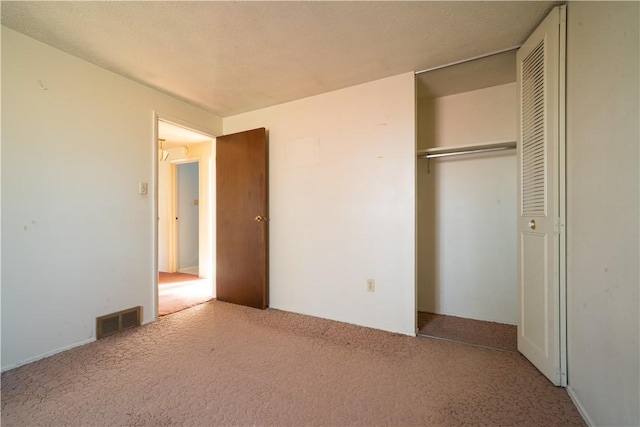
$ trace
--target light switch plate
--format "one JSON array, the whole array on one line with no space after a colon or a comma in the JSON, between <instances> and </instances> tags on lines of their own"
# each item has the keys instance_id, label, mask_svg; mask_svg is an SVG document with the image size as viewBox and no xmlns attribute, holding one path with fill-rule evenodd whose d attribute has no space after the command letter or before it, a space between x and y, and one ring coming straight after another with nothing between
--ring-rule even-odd
<instances>
[{"instance_id":1,"label":"light switch plate","mask_svg":"<svg viewBox=\"0 0 640 427\"><path fill-rule=\"evenodd\" d=\"M146 182L139 182L139 194L142 195L147 195L148 193L148 183Z\"/></svg>"}]
</instances>

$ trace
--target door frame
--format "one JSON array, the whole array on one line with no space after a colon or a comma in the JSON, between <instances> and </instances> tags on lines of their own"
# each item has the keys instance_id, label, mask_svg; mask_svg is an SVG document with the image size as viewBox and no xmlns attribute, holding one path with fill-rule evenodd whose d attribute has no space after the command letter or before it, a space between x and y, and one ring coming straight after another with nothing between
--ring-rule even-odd
<instances>
[{"instance_id":1,"label":"door frame","mask_svg":"<svg viewBox=\"0 0 640 427\"><path fill-rule=\"evenodd\" d=\"M154 321L158 319L159 283L159 200L159 146L158 141L159 135L158 122L163 121L211 138L211 160L209 166L209 215L203 215L203 204L199 203L199 235L203 231L202 222L208 218L211 222L209 229L211 235L208 258L214 259L215 251L215 205L216 201L215 190L215 145L216 137L206 130L197 125L174 116L155 110L153 114L152 167L153 197L152 215L153 221L152 239L153 253L153 278L152 283L153 301L152 308ZM175 186L175 163L199 162L199 200L203 199L203 162L202 156L188 156L184 159L173 161L171 183ZM212 265L209 272L213 294L215 298L215 265ZM171 221L171 227L175 231L175 221ZM201 238L198 245L202 245Z\"/></svg>"},{"instance_id":2,"label":"door frame","mask_svg":"<svg viewBox=\"0 0 640 427\"><path fill-rule=\"evenodd\" d=\"M178 166L181 165L195 163L198 165L198 200L202 200L203 193L202 182L204 177L202 172L201 163L201 157L196 157L188 156L182 159L170 161L171 165L170 183L171 191L171 218L176 218L178 215ZM171 220L170 224L169 249L169 264L172 272L179 272L179 228L177 225L177 220ZM198 264L200 277L202 269L201 265L202 261L200 256L201 248L201 232L203 219L203 211L205 208L199 202L198 207L198 244L199 260Z\"/></svg>"},{"instance_id":3,"label":"door frame","mask_svg":"<svg viewBox=\"0 0 640 427\"><path fill-rule=\"evenodd\" d=\"M567 33L567 4L559 6L560 21L559 48L559 79L558 86L559 94L558 117L558 167L559 223L558 227L559 237L559 332L560 371L561 387L568 387L568 368L567 363L568 353L567 273L567 186L566 177L567 171L566 148L566 105Z\"/></svg>"}]
</instances>

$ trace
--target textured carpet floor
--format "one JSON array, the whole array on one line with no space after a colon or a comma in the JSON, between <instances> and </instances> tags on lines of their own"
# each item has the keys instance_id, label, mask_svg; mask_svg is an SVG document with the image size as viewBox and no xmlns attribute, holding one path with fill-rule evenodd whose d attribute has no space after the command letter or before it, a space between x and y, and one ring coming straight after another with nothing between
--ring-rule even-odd
<instances>
[{"instance_id":1,"label":"textured carpet floor","mask_svg":"<svg viewBox=\"0 0 640 427\"><path fill-rule=\"evenodd\" d=\"M172 273L163 272L159 272L159 284L166 284L180 282L184 282L191 281L200 279L198 275L183 273L176 272Z\"/></svg>"},{"instance_id":2,"label":"textured carpet floor","mask_svg":"<svg viewBox=\"0 0 640 427\"><path fill-rule=\"evenodd\" d=\"M160 272L158 299L158 312L159 316L171 314L208 301L212 298L212 286L210 281L202 279L195 275L180 273L166 273Z\"/></svg>"},{"instance_id":3,"label":"textured carpet floor","mask_svg":"<svg viewBox=\"0 0 640 427\"><path fill-rule=\"evenodd\" d=\"M418 312L418 321L419 335L438 338L508 351L517 351L517 329L515 325L510 325L492 322L482 321L451 316L422 312Z\"/></svg>"},{"instance_id":4,"label":"textured carpet floor","mask_svg":"<svg viewBox=\"0 0 640 427\"><path fill-rule=\"evenodd\" d=\"M517 354L399 335L270 309L263 311L220 302L214 300L163 318L154 323L120 333L2 374L2 426L69 425L97 426L110 425L186 425L203 426L226 425L333 426L354 425L581 425L582 420L564 389L554 387L525 359Z\"/></svg>"}]
</instances>

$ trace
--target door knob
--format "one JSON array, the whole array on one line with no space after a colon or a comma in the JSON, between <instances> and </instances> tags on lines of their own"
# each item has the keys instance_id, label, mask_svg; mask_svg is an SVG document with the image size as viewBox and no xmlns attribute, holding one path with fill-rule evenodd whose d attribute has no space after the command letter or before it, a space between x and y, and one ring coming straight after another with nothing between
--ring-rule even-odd
<instances>
[{"instance_id":1,"label":"door knob","mask_svg":"<svg viewBox=\"0 0 640 427\"><path fill-rule=\"evenodd\" d=\"M264 221L266 221L266 218L260 215L259 215L255 217L254 220L259 222Z\"/></svg>"},{"instance_id":2,"label":"door knob","mask_svg":"<svg viewBox=\"0 0 640 427\"><path fill-rule=\"evenodd\" d=\"M534 219L531 219L528 224L529 228L533 230L537 229L536 228L536 223Z\"/></svg>"}]
</instances>

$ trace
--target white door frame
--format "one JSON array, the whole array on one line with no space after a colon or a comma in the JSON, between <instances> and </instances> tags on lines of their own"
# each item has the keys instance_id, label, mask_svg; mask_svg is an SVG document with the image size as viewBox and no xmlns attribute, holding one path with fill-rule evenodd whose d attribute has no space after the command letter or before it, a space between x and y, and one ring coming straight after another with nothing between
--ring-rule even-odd
<instances>
[{"instance_id":1,"label":"white door frame","mask_svg":"<svg viewBox=\"0 0 640 427\"><path fill-rule=\"evenodd\" d=\"M194 157L188 156L182 159L171 161L171 181L170 185L171 189L171 209L172 219L170 223L169 254L169 264L172 272L179 272L179 227L177 226L178 216L178 179L177 166L185 164L198 163L198 194L199 200L202 200L203 191L201 183L203 176L200 157ZM200 253L201 226L204 207L199 204L198 213L198 245ZM202 260L199 259L199 276L200 274Z\"/></svg>"},{"instance_id":2,"label":"white door frame","mask_svg":"<svg viewBox=\"0 0 640 427\"><path fill-rule=\"evenodd\" d=\"M159 146L158 141L159 135L157 123L161 120L179 126L210 138L212 142L210 163L208 164L209 174L208 193L207 198L209 202L209 213L203 215L204 203L199 203L199 232L203 234L203 230L208 229L211 239L207 236L209 250L207 254L200 253L200 263L205 256L209 259L211 268L205 273L211 281L215 298L215 267L214 263L215 255L215 203L215 156L215 136L199 126L171 115L157 111L153 111L153 133L152 150L153 160L152 164L153 202L152 215L154 219L153 224L153 259L154 279L152 284L154 321L158 319L158 299L159 259L158 255L159 247L159 228L158 224L159 216ZM184 162L199 161L199 186L200 200L205 199L203 193L207 189L201 184L208 178L203 176L203 167L204 159L199 156L193 156L192 160L188 159ZM209 227L202 227L203 221L210 221ZM203 240L201 235L199 244L202 249ZM172 182L176 182L172 177ZM173 220L171 224L175 225Z\"/></svg>"},{"instance_id":3,"label":"white door frame","mask_svg":"<svg viewBox=\"0 0 640 427\"><path fill-rule=\"evenodd\" d=\"M567 202L566 195L567 191L566 174L566 65L567 39L567 6L562 4L559 8L560 16L560 32L559 61L560 65L559 76L559 93L558 154L559 170L558 174L559 214L560 218L559 229L559 276L559 312L560 341L559 346L560 355L561 387L567 387L568 383L567 351L568 346L567 327L567 255L566 228L567 215L566 208Z\"/></svg>"}]
</instances>

